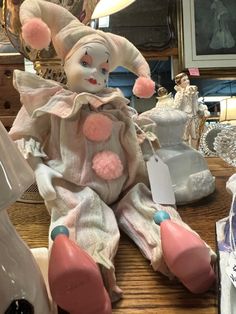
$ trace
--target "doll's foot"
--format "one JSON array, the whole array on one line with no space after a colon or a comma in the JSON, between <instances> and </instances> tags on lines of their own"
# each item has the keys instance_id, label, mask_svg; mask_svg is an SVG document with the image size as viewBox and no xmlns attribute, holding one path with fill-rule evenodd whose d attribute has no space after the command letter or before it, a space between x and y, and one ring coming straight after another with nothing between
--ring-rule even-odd
<instances>
[{"instance_id":1,"label":"doll's foot","mask_svg":"<svg viewBox=\"0 0 236 314\"><path fill-rule=\"evenodd\" d=\"M165 211L160 211L155 214L154 219L156 223L160 225L162 248L165 261L171 272L193 293L202 293L208 290L213 284L215 280L215 275L210 262L211 262L210 251L200 237L176 223L170 220L170 216Z\"/></svg>"},{"instance_id":2,"label":"doll's foot","mask_svg":"<svg viewBox=\"0 0 236 314\"><path fill-rule=\"evenodd\" d=\"M99 269L97 265L91 257L75 243L68 238L69 233L67 228L63 226L58 226L53 229L51 236L54 241L51 251L49 263L49 284L52 297L56 303L63 309L72 314L112 314L110 298L103 284L102 278Z\"/></svg>"},{"instance_id":3,"label":"doll's foot","mask_svg":"<svg viewBox=\"0 0 236 314\"><path fill-rule=\"evenodd\" d=\"M180 271L181 272L178 277L183 284L189 290L193 293L203 293L211 288L215 281L215 274L211 265L210 262L205 260L205 257L209 250L204 248L195 248L184 252L177 262L177 263L181 264L184 262L185 267ZM176 272L176 277L178 272Z\"/></svg>"}]
</instances>

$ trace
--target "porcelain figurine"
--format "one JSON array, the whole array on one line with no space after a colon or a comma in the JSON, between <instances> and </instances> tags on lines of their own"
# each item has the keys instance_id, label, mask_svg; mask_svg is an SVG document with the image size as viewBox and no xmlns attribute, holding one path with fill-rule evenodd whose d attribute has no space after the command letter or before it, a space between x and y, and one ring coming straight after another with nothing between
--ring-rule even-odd
<instances>
[{"instance_id":1,"label":"porcelain figurine","mask_svg":"<svg viewBox=\"0 0 236 314\"><path fill-rule=\"evenodd\" d=\"M152 138L157 138L159 142L160 147L155 150L162 160L168 165L176 200L176 204L184 204L196 201L211 194L215 188L215 180L208 168L207 162L201 154L183 141L183 136L188 118L186 113L180 110L174 108L168 103L172 103L173 100L166 90L166 95L164 99L168 99L166 107L163 100L161 106L158 105L159 100L156 107L139 115L136 120L137 124L141 127L148 136L149 132L153 134ZM146 160L150 158L153 152L148 141L144 141L141 145Z\"/></svg>"},{"instance_id":2,"label":"porcelain figurine","mask_svg":"<svg viewBox=\"0 0 236 314\"><path fill-rule=\"evenodd\" d=\"M194 148L198 148L200 133L199 134L200 129L201 119L210 115L206 105L198 102L198 88L194 85L190 85L190 81L186 73L180 73L175 77L175 81L176 85L175 87L176 93L174 99L175 107L180 110L181 110L187 114L187 120L183 137L186 143Z\"/></svg>"},{"instance_id":3,"label":"porcelain figurine","mask_svg":"<svg viewBox=\"0 0 236 314\"><path fill-rule=\"evenodd\" d=\"M168 91L162 86L158 88L157 95L157 102L155 108L165 109L166 108L173 108L175 107L174 100L172 94L173 93L168 93Z\"/></svg>"},{"instance_id":4,"label":"porcelain figurine","mask_svg":"<svg viewBox=\"0 0 236 314\"><path fill-rule=\"evenodd\" d=\"M33 172L24 159L13 142L9 137L3 125L0 123L0 179L1 184L0 205L0 297L0 313L45 314L53 313L52 311L43 278L34 258L30 250L20 237L9 219L6 209L18 199L21 195L34 181Z\"/></svg>"},{"instance_id":5,"label":"porcelain figurine","mask_svg":"<svg viewBox=\"0 0 236 314\"><path fill-rule=\"evenodd\" d=\"M27 160L34 170L39 191L51 216L50 231L59 225L63 225L69 229L69 239L75 243L99 265L104 285L112 302L119 300L123 293L116 283L114 261L119 244L120 228L133 239L143 254L150 262L155 271L159 271L168 276L173 276L169 271L162 256L159 228L152 219L154 213L164 208L170 215L184 227L189 228L181 219L174 207L154 203L149 189L146 168L137 139L135 128L127 106L129 102L123 95L120 90L107 87L109 72L118 66L124 66L138 76L133 89L134 94L140 97L151 97L155 90L155 83L151 80L149 67L145 59L135 46L123 37L93 29L80 23L77 18L61 7L46 1L36 0L25 0L20 9L20 17L22 25L22 36L29 46L38 49L46 48L52 39L54 47L63 63L67 79L66 87L54 81L44 79L30 73L14 71L14 85L21 95L22 107L15 120L10 134ZM83 284L76 286L78 296L83 294ZM90 299L88 313L94 306L95 300ZM79 267L82 277L86 269ZM67 284L63 289L67 293ZM94 282L90 283L92 290ZM209 255L213 255L210 248Z\"/></svg>"}]
</instances>

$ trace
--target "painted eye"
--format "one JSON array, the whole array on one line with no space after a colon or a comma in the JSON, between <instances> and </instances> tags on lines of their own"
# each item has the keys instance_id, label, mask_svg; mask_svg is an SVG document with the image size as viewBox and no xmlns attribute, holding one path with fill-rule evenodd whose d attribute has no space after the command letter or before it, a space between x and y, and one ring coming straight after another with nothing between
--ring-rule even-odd
<instances>
[{"instance_id":1,"label":"painted eye","mask_svg":"<svg viewBox=\"0 0 236 314\"><path fill-rule=\"evenodd\" d=\"M104 63L100 65L101 72L104 76L105 75L109 72L109 65L106 61L106 63Z\"/></svg>"},{"instance_id":2,"label":"painted eye","mask_svg":"<svg viewBox=\"0 0 236 314\"><path fill-rule=\"evenodd\" d=\"M85 61L81 61L80 64L84 67L88 67L90 65Z\"/></svg>"},{"instance_id":3,"label":"painted eye","mask_svg":"<svg viewBox=\"0 0 236 314\"><path fill-rule=\"evenodd\" d=\"M108 70L104 68L101 68L102 75L103 73L105 76L108 72Z\"/></svg>"},{"instance_id":4,"label":"painted eye","mask_svg":"<svg viewBox=\"0 0 236 314\"><path fill-rule=\"evenodd\" d=\"M83 67L90 67L92 64L92 60L91 56L90 56L87 54L86 54L81 58L80 63Z\"/></svg>"}]
</instances>

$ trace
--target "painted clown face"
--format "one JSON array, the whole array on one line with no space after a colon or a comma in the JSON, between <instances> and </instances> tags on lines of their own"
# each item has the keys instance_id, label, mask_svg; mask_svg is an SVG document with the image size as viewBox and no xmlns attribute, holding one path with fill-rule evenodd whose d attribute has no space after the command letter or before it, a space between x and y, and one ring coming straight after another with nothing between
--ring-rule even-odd
<instances>
[{"instance_id":1,"label":"painted clown face","mask_svg":"<svg viewBox=\"0 0 236 314\"><path fill-rule=\"evenodd\" d=\"M69 59L65 61L65 65L64 67L67 78L67 84L70 89L74 92L85 92L96 93L102 90L107 84L109 72L109 53L106 47L101 44L97 43L88 43L79 48L72 55Z\"/></svg>"}]
</instances>

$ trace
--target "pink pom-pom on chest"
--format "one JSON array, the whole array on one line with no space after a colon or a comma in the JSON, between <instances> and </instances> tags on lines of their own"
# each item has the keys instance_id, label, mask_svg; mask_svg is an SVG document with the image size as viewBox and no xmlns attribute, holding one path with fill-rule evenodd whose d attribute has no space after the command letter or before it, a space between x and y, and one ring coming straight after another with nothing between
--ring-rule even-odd
<instances>
[{"instance_id":1,"label":"pink pom-pom on chest","mask_svg":"<svg viewBox=\"0 0 236 314\"><path fill-rule=\"evenodd\" d=\"M34 49L40 50L48 47L50 43L51 39L51 32L47 25L39 18L31 18L33 19L29 19L27 22L26 21L22 27L22 36L27 45Z\"/></svg>"},{"instance_id":2,"label":"pink pom-pom on chest","mask_svg":"<svg viewBox=\"0 0 236 314\"><path fill-rule=\"evenodd\" d=\"M96 142L105 141L111 136L112 130L112 120L103 114L99 113L93 113L88 116L85 121L82 128L83 133L87 139L91 140Z\"/></svg>"},{"instance_id":3,"label":"pink pom-pom on chest","mask_svg":"<svg viewBox=\"0 0 236 314\"><path fill-rule=\"evenodd\" d=\"M92 167L96 174L101 178L105 180L113 180L118 178L122 175L123 171L123 166L121 161L118 155L117 154L110 151L103 151L98 153L97 153L94 157L92 161Z\"/></svg>"}]
</instances>

